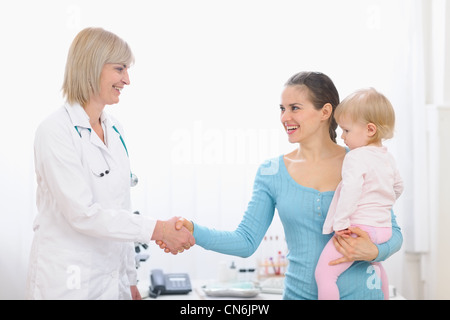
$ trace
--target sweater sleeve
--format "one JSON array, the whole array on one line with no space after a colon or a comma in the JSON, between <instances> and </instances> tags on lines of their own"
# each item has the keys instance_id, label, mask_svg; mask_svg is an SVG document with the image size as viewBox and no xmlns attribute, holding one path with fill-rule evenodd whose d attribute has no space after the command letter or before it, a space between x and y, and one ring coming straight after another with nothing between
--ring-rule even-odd
<instances>
[{"instance_id":1,"label":"sweater sleeve","mask_svg":"<svg viewBox=\"0 0 450 320\"><path fill-rule=\"evenodd\" d=\"M194 224L194 236L196 244L206 249L221 253L243 257L249 257L256 251L273 219L275 207L275 204L270 189L270 183L271 175L265 174L265 170L268 164L266 163L260 166L255 179L252 196L242 220L235 231L223 231L210 228L196 224Z\"/></svg>"},{"instance_id":2,"label":"sweater sleeve","mask_svg":"<svg viewBox=\"0 0 450 320\"><path fill-rule=\"evenodd\" d=\"M372 261L376 262L381 262L385 260L395 253L400 250L403 242L403 238L401 230L396 221L396 218L392 210L391 212L392 222L392 234L391 238L387 241L383 243L377 245L379 252L377 258Z\"/></svg>"}]
</instances>

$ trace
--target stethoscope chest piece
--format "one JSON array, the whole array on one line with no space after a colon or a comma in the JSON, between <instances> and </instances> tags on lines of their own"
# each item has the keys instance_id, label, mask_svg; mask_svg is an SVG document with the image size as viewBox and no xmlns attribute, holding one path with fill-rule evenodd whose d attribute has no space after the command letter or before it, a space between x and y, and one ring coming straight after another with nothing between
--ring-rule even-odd
<instances>
[{"instance_id":1,"label":"stethoscope chest piece","mask_svg":"<svg viewBox=\"0 0 450 320\"><path fill-rule=\"evenodd\" d=\"M135 187L138 183L138 178L135 174L131 173L130 180L130 185L131 187Z\"/></svg>"}]
</instances>

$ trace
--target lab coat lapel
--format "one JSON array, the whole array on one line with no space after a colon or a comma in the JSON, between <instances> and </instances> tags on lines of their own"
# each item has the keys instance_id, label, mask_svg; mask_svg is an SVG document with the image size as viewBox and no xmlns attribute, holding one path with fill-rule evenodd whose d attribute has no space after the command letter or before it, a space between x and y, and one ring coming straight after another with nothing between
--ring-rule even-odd
<instances>
[{"instance_id":1,"label":"lab coat lapel","mask_svg":"<svg viewBox=\"0 0 450 320\"><path fill-rule=\"evenodd\" d=\"M103 120L108 147L108 154L105 154L105 157L108 161L111 167L111 178L114 177L116 182L114 185L110 184L109 192L114 198L116 202L120 206L129 207L130 170L130 164L124 144L122 144L120 131L122 127L115 121L114 117L104 112L104 120ZM118 133L114 128L118 128Z\"/></svg>"},{"instance_id":2,"label":"lab coat lapel","mask_svg":"<svg viewBox=\"0 0 450 320\"><path fill-rule=\"evenodd\" d=\"M107 138L108 150L110 154L110 155L115 154L121 154L122 152L126 153L125 148L120 139L120 134L113 127L117 125L116 124L113 118L109 115L104 112L102 116L102 120L104 124L105 132Z\"/></svg>"},{"instance_id":3,"label":"lab coat lapel","mask_svg":"<svg viewBox=\"0 0 450 320\"><path fill-rule=\"evenodd\" d=\"M107 145L100 139L96 133L91 131L90 140L91 143L96 146L100 148L109 154L109 151ZM101 115L101 119L100 120L102 124L105 121L106 115L104 111L103 111ZM108 137L107 132L104 132L104 135Z\"/></svg>"},{"instance_id":4,"label":"lab coat lapel","mask_svg":"<svg viewBox=\"0 0 450 320\"><path fill-rule=\"evenodd\" d=\"M79 127L89 129L91 129L88 116L81 105L77 104L71 105L67 103L66 102L65 107L67 111L74 127Z\"/></svg>"},{"instance_id":5,"label":"lab coat lapel","mask_svg":"<svg viewBox=\"0 0 450 320\"><path fill-rule=\"evenodd\" d=\"M65 107L71 119L74 126L75 127L83 128L87 129L91 132L90 137L90 142L94 145L98 147L107 152L108 152L108 149L95 132L92 134L92 128L89 122L89 118L87 114L82 106L78 104L71 105L66 103ZM104 116L102 112L102 119Z\"/></svg>"},{"instance_id":6,"label":"lab coat lapel","mask_svg":"<svg viewBox=\"0 0 450 320\"><path fill-rule=\"evenodd\" d=\"M106 152L109 153L109 151L106 145L101 140L96 133L91 131L90 138L90 142L94 145L100 148Z\"/></svg>"}]
</instances>

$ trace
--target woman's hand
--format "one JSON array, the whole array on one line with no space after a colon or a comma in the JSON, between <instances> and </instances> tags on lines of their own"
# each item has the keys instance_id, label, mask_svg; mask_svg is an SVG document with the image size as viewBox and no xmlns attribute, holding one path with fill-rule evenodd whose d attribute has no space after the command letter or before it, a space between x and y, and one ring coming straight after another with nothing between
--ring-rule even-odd
<instances>
[{"instance_id":1,"label":"woman's hand","mask_svg":"<svg viewBox=\"0 0 450 320\"><path fill-rule=\"evenodd\" d=\"M336 231L335 230L335 235L340 236L351 235L352 232L347 228L347 229Z\"/></svg>"},{"instance_id":2,"label":"woman's hand","mask_svg":"<svg viewBox=\"0 0 450 320\"><path fill-rule=\"evenodd\" d=\"M371 240L368 233L356 227L349 227L348 230L352 232L352 236L344 234L333 237L333 241L336 248L344 257L337 259L330 262L329 265L336 265L344 262L363 261L371 261L375 259L378 255L378 248Z\"/></svg>"},{"instance_id":3,"label":"woman's hand","mask_svg":"<svg viewBox=\"0 0 450 320\"><path fill-rule=\"evenodd\" d=\"M187 228L192 235L193 233L194 227L192 222L183 218L179 218L179 219L176 223L175 228L178 230L180 230L183 226Z\"/></svg>"}]
</instances>

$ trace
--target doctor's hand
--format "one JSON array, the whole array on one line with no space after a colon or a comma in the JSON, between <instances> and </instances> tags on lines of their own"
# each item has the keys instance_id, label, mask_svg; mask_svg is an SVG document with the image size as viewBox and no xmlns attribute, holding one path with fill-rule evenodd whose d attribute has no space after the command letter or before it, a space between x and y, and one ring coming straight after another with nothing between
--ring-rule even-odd
<instances>
[{"instance_id":1,"label":"doctor's hand","mask_svg":"<svg viewBox=\"0 0 450 320\"><path fill-rule=\"evenodd\" d=\"M158 220L153 234L151 239L156 241L157 244L164 248L165 252L170 252L175 255L189 249L189 248L195 244L195 240L190 231L184 227L178 228L175 227L176 223L179 219L179 217L174 217L166 221L162 221Z\"/></svg>"},{"instance_id":2,"label":"doctor's hand","mask_svg":"<svg viewBox=\"0 0 450 320\"><path fill-rule=\"evenodd\" d=\"M186 229L192 234L193 234L193 231L194 227L192 222L184 218L180 218L176 221L175 228L177 230L181 230L185 228ZM158 240L157 239L156 244L167 253L171 252L171 251L167 246L167 244L162 241Z\"/></svg>"},{"instance_id":3,"label":"doctor's hand","mask_svg":"<svg viewBox=\"0 0 450 320\"><path fill-rule=\"evenodd\" d=\"M136 285L132 285L131 287L130 285L130 288L132 300L142 300L140 293Z\"/></svg>"}]
</instances>

